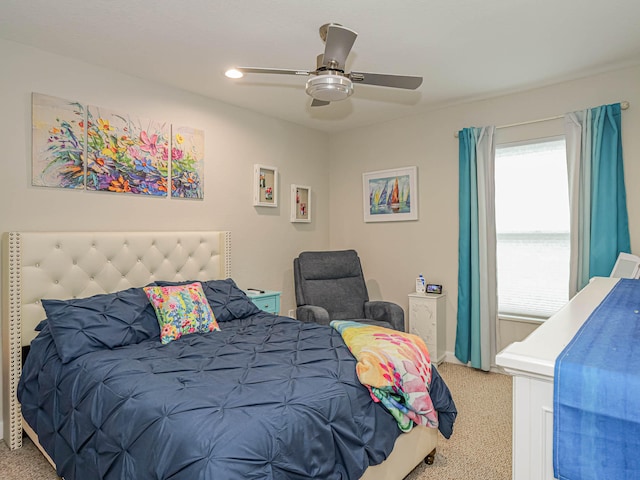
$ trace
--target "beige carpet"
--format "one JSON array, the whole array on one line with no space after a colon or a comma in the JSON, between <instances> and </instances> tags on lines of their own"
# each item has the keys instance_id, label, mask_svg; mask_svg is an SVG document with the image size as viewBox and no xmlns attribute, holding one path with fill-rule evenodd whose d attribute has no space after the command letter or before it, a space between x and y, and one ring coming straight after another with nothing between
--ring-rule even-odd
<instances>
[{"instance_id":1,"label":"beige carpet","mask_svg":"<svg viewBox=\"0 0 640 480\"><path fill-rule=\"evenodd\" d=\"M510 376L493 373L487 373L464 366L446 363L439 366L439 371L450 389L458 410L458 417L454 426L454 432L449 440L439 435L436 457L433 465L421 464L404 480L510 480L512 475L512 380Z\"/></svg>"},{"instance_id":2,"label":"beige carpet","mask_svg":"<svg viewBox=\"0 0 640 480\"><path fill-rule=\"evenodd\" d=\"M421 463L405 480L511 480L512 410L511 377L493 373L484 373L464 366L449 364L444 364L439 367L439 371L449 387L456 403L459 413L451 439L447 440L440 436L435 462L429 466ZM58 479L54 471L29 439L25 438L23 449L10 451L4 443L0 441L0 480L54 480Z\"/></svg>"}]
</instances>

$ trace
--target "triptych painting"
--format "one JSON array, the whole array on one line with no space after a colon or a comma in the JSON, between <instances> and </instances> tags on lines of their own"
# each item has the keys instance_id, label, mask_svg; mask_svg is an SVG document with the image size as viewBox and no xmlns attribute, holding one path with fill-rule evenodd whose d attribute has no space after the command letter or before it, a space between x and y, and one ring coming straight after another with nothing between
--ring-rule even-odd
<instances>
[{"instance_id":1,"label":"triptych painting","mask_svg":"<svg viewBox=\"0 0 640 480\"><path fill-rule=\"evenodd\" d=\"M33 119L32 164L32 184L36 186L67 188L111 192L196 199L202 199L204 192L203 178L204 168L204 132L190 127L177 126L166 123L120 113L103 108L34 93L32 99Z\"/></svg>"}]
</instances>

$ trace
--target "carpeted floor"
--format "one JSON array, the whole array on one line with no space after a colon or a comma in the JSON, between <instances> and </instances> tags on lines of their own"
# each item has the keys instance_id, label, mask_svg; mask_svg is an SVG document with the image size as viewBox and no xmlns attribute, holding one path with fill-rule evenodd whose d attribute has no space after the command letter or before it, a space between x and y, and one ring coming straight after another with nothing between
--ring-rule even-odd
<instances>
[{"instance_id":1,"label":"carpeted floor","mask_svg":"<svg viewBox=\"0 0 640 480\"><path fill-rule=\"evenodd\" d=\"M405 480L507 480L511 479L512 423L512 410L511 377L504 375L480 372L464 366L444 363L438 368L450 389L459 412L451 439L447 440L440 436L434 465L421 464L408 475ZM29 439L25 438L23 448L11 452L4 443L0 441L0 479L13 480L58 480L54 471Z\"/></svg>"},{"instance_id":2,"label":"carpeted floor","mask_svg":"<svg viewBox=\"0 0 640 480\"><path fill-rule=\"evenodd\" d=\"M464 366L446 363L437 368L451 390L458 412L453 434L449 440L439 435L435 461L433 465L421 464L404 480L510 480L512 476L512 377L495 373L487 373Z\"/></svg>"}]
</instances>

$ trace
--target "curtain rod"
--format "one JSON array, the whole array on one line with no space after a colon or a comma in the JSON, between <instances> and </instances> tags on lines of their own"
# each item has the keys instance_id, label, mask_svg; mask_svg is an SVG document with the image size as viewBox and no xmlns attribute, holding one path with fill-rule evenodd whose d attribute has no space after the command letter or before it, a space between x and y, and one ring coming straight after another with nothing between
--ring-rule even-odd
<instances>
[{"instance_id":1,"label":"curtain rod","mask_svg":"<svg viewBox=\"0 0 640 480\"><path fill-rule=\"evenodd\" d=\"M533 120L516 123L498 126L494 128L499 129L514 127L531 124L549 121L563 118L565 115L557 115L555 116ZM627 100L620 102L621 110L626 110L629 108L630 104ZM455 131L454 136L456 139L460 135Z\"/></svg>"}]
</instances>

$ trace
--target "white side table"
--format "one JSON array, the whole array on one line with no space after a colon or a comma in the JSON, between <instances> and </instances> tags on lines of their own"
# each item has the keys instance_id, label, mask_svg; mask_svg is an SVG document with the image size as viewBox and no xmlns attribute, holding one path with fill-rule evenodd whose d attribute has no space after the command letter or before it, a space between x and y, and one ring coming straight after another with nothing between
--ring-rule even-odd
<instances>
[{"instance_id":1,"label":"white side table","mask_svg":"<svg viewBox=\"0 0 640 480\"><path fill-rule=\"evenodd\" d=\"M431 361L437 364L441 363L445 359L446 339L446 294L434 294L412 293L408 295L409 299L409 332L420 336L424 341L429 351L431 357Z\"/></svg>"}]
</instances>

